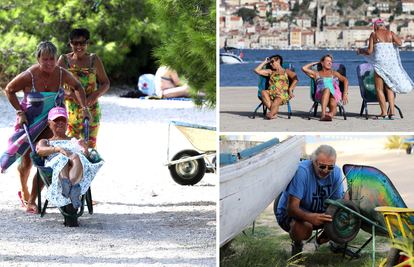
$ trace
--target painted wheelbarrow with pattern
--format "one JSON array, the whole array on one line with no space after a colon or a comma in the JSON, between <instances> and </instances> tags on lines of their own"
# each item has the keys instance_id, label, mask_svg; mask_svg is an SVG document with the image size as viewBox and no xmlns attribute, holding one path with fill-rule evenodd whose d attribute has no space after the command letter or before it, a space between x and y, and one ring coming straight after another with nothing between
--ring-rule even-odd
<instances>
[{"instance_id":1,"label":"painted wheelbarrow with pattern","mask_svg":"<svg viewBox=\"0 0 414 267\"><path fill-rule=\"evenodd\" d=\"M360 229L372 235L357 252L358 253L368 245L372 241L372 251L373 267L375 262L375 235L387 237L390 236L387 224L377 207L390 207L407 208L407 207L400 195L391 181L383 172L374 167L361 165L345 164L343 167L343 172L347 180L348 187L344 196L348 194L348 199L334 200L328 199L324 202L329 205L325 213L332 216L332 222L324 222L324 228L329 238L337 243L346 244L355 238Z\"/></svg>"},{"instance_id":2,"label":"painted wheelbarrow with pattern","mask_svg":"<svg viewBox=\"0 0 414 267\"><path fill-rule=\"evenodd\" d=\"M203 178L206 172L212 172L216 173L215 167L216 157L216 127L206 126L182 122L170 121L168 127L168 136L167 161L163 166L168 166L171 176L175 182L181 185L195 185ZM182 150L175 154L170 161L169 157L170 141L170 132L171 124L177 128L197 150L188 149ZM213 157L212 162L207 157Z\"/></svg>"},{"instance_id":3,"label":"painted wheelbarrow with pattern","mask_svg":"<svg viewBox=\"0 0 414 267\"><path fill-rule=\"evenodd\" d=\"M413 243L414 239L414 209L403 208L389 207L378 207L374 209L383 215L386 223L390 238L392 243L395 244L397 238L404 241L403 246L405 252L409 251L413 247L409 248L409 242ZM389 252L387 258L381 263L380 267L387 265L387 267L394 266L410 266L414 261L414 257L411 257L411 264L410 261L410 257L401 253L403 252L401 249L393 247ZM411 251L412 255L414 251Z\"/></svg>"}]
</instances>

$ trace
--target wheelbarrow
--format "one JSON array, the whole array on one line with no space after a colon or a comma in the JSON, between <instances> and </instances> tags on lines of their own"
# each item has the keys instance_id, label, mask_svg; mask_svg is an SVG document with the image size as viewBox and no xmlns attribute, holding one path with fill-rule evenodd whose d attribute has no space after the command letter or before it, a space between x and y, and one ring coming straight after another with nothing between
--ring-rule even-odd
<instances>
[{"instance_id":1,"label":"wheelbarrow","mask_svg":"<svg viewBox=\"0 0 414 267\"><path fill-rule=\"evenodd\" d=\"M347 181L348 188L346 192L350 199L343 199L335 201L330 199L325 200L325 203L329 205L325 213L332 216L332 222L325 222L324 227L325 231L329 238L335 242L348 245L348 243L355 238L358 233L360 228L372 235L357 252L358 253L368 245L372 241L372 251L373 267L375 263L375 235L389 237L389 230L383 216L375 208L379 206L386 207L396 207L405 208L407 207L400 195L391 181L383 172L374 167L361 165L346 164L342 167Z\"/></svg>"},{"instance_id":2,"label":"wheelbarrow","mask_svg":"<svg viewBox=\"0 0 414 267\"><path fill-rule=\"evenodd\" d=\"M163 164L168 167L172 179L177 183L181 185L195 185L203 178L206 172L212 172L216 173L215 162L216 164L216 127L206 126L182 122L170 121L168 127L168 135L167 162ZM196 150L186 149L180 151L173 156L171 160L169 155L170 143L170 130L172 124L183 134ZM211 163L208 157L213 157Z\"/></svg>"},{"instance_id":3,"label":"wheelbarrow","mask_svg":"<svg viewBox=\"0 0 414 267\"><path fill-rule=\"evenodd\" d=\"M29 141L32 151L30 154L30 157L34 165L37 169L36 177L38 184L38 213L42 217L45 215L48 204L48 200L45 200L44 204L42 209L42 201L41 197L42 185L43 182L48 188L52 182L53 169L44 166L44 160L37 153L28 128L24 122L23 126ZM79 226L78 223L77 218L83 215L84 212L85 200L88 208L89 214L93 215L93 209L91 189L90 187L87 192L83 195L81 200L82 204L80 210L74 209L72 203L63 207L58 207L61 213L64 217L64 226L75 227ZM89 148L89 155L87 156L88 160L94 163L99 162L103 160L100 156L98 152L94 149ZM89 121L87 117L85 120L85 140L88 141L89 139Z\"/></svg>"},{"instance_id":4,"label":"wheelbarrow","mask_svg":"<svg viewBox=\"0 0 414 267\"><path fill-rule=\"evenodd\" d=\"M390 238L392 243L395 244L397 236L405 241L405 244L412 241L414 237L414 209L392 207L388 207L378 207L374 209L382 214L386 223ZM389 252L387 258L380 265L380 267L385 266L410 266L410 258L414 263L414 257L410 257L407 255L401 254L402 250L398 248L393 247ZM403 245L405 247L405 251L412 249ZM414 253L412 250L411 255Z\"/></svg>"}]
</instances>

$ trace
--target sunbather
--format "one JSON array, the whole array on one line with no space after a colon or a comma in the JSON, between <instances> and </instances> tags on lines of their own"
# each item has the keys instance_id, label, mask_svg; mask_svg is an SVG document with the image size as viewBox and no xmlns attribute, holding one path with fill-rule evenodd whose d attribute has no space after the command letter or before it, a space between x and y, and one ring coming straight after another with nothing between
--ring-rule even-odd
<instances>
[{"instance_id":1,"label":"sunbather","mask_svg":"<svg viewBox=\"0 0 414 267\"><path fill-rule=\"evenodd\" d=\"M85 194L96 174L103 164L103 161L96 163L91 163L86 157L88 154L88 145L84 139L79 140L66 136L68 124L68 117L65 109L60 107L56 107L51 109L48 115L48 124L53 134L53 138L40 140L36 149L38 155L42 157L46 157L45 162L45 167L49 167L53 169L52 182L46 194L46 199L55 206L60 207L70 204L72 202L74 209L78 209L81 205L80 196Z\"/></svg>"},{"instance_id":2,"label":"sunbather","mask_svg":"<svg viewBox=\"0 0 414 267\"><path fill-rule=\"evenodd\" d=\"M315 100L320 101L322 109L321 117L320 121L332 121L333 117L336 115L338 102L342 101L345 105L348 101L348 81L346 78L336 71L331 70L333 59L332 55L327 54L322 56L320 62L315 62L307 64L302 67L302 71L316 82L315 95ZM312 66L316 64L322 64L322 70L318 71L310 69L311 65ZM344 82L344 89L343 96L339 87L339 82ZM329 113L326 113L326 110L329 105Z\"/></svg>"},{"instance_id":3,"label":"sunbather","mask_svg":"<svg viewBox=\"0 0 414 267\"><path fill-rule=\"evenodd\" d=\"M190 93L188 92L189 88L185 82L180 80L178 75L176 71L169 68L165 66L161 66L157 71L155 75L155 85L156 95L159 97L171 98L188 97Z\"/></svg>"},{"instance_id":4,"label":"sunbather","mask_svg":"<svg viewBox=\"0 0 414 267\"><path fill-rule=\"evenodd\" d=\"M403 68L401 62L399 54L398 47L402 45L402 41L393 32L386 29L385 26L385 22L379 19L374 22L374 32L370 34L369 45L367 49L357 49L357 53L358 55L362 54L367 61L374 67L374 84L381 110L381 114L374 117L374 120L393 119L395 118L394 107L395 102L394 93L409 93L414 87L414 83ZM386 92L389 105L389 114L387 114L385 97L383 91L383 84L385 81Z\"/></svg>"},{"instance_id":5,"label":"sunbather","mask_svg":"<svg viewBox=\"0 0 414 267\"><path fill-rule=\"evenodd\" d=\"M270 77L269 84L269 88L261 91L261 95L263 103L268 109L270 111L265 115L270 119L276 119L278 110L280 105L287 104L290 99L294 97L293 90L298 82L296 73L288 69L283 69L282 66L283 62L283 58L279 55L275 55L267 58L260 64L254 69L254 72L259 75L267 77ZM270 63L271 69L262 69L267 64L270 59ZM289 78L292 79L292 83L289 85Z\"/></svg>"}]
</instances>

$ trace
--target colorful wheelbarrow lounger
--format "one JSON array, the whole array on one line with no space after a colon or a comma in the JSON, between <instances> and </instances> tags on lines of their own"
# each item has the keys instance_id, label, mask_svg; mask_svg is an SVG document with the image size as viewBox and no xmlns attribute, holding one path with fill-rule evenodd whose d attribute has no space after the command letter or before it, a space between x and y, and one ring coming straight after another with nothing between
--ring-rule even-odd
<instances>
[{"instance_id":1,"label":"colorful wheelbarrow lounger","mask_svg":"<svg viewBox=\"0 0 414 267\"><path fill-rule=\"evenodd\" d=\"M408 209L402 198L389 178L381 171L375 167L349 164L343 165L343 171L347 180L348 188L346 192L350 198L335 201L329 199L325 202L329 204L326 214L332 215L332 222L327 222L323 225L329 238L334 241L339 243L346 244L355 238L358 233L360 228L373 235L357 252L359 252L372 241L372 249L373 267L375 262L375 235L390 237L393 243L395 237L409 238L413 238L414 221L413 210ZM388 266L393 266L408 259L399 257L399 252L392 248L388 256ZM396 258L395 253L397 253L398 257L397 262L393 259Z\"/></svg>"}]
</instances>

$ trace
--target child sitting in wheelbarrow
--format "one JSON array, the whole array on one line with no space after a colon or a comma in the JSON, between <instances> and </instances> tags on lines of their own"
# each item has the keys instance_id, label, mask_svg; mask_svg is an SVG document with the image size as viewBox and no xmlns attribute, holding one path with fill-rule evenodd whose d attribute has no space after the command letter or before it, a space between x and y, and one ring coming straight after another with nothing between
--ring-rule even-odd
<instances>
[{"instance_id":1,"label":"child sitting in wheelbarrow","mask_svg":"<svg viewBox=\"0 0 414 267\"><path fill-rule=\"evenodd\" d=\"M46 199L53 205L57 207L65 206L72 203L74 209L78 209L82 206L81 197L88 189L92 181L104 162L92 163L85 157L88 155L88 148L85 140L81 139L80 140L72 139L66 135L68 124L68 117L65 109L60 107L56 107L51 109L48 115L48 124L53 134L53 138L40 140L36 149L38 155L45 158L45 167L49 167L53 169L52 182L48 188L46 195Z\"/></svg>"}]
</instances>

